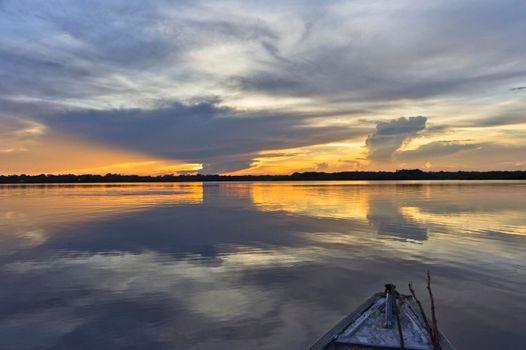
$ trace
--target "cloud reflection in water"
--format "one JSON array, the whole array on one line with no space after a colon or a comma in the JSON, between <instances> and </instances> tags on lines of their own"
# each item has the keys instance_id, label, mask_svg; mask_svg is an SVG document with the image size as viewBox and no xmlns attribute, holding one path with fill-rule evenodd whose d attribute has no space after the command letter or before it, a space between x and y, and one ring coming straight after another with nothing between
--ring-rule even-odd
<instances>
[{"instance_id":1,"label":"cloud reflection in water","mask_svg":"<svg viewBox=\"0 0 526 350\"><path fill-rule=\"evenodd\" d=\"M524 323L524 304L526 244L522 235L526 223L519 213L525 205L525 184L466 183L462 184L330 183L243 183L239 184L164 184L124 185L116 187L95 186L2 187L0 193L2 207L0 276L4 282L0 294L0 347L23 349L77 349L102 348L125 349L187 349L304 347L388 280L403 286L412 279L420 288L427 267L435 275L441 325L459 348L491 348L504 339L511 348L525 341L520 325ZM497 321L478 318L479 313L492 313ZM20 234L31 231L46 233L37 237ZM471 324L468 332L458 325ZM472 290L478 290L477 298L472 297Z\"/></svg>"}]
</instances>

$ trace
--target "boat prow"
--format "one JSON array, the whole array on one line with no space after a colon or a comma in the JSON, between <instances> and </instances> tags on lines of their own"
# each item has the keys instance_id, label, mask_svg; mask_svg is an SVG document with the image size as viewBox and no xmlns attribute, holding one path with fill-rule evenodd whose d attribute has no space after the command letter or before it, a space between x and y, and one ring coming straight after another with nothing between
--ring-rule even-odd
<instances>
[{"instance_id":1,"label":"boat prow","mask_svg":"<svg viewBox=\"0 0 526 350\"><path fill-rule=\"evenodd\" d=\"M386 292L375 294L353 312L342 320L314 344L310 348L310 350L343 350L388 349L426 350L435 349L430 335L420 312L412 296L399 294L394 291L394 285L386 285ZM454 346L439 332L437 332L441 350L454 350ZM393 288L393 294L389 288Z\"/></svg>"}]
</instances>

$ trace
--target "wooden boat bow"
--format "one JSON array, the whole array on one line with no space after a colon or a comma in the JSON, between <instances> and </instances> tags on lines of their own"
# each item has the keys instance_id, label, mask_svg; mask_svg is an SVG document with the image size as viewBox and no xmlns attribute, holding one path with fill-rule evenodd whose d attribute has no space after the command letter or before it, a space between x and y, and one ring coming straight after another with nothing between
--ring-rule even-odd
<instances>
[{"instance_id":1,"label":"wooden boat bow","mask_svg":"<svg viewBox=\"0 0 526 350\"><path fill-rule=\"evenodd\" d=\"M310 350L351 350L376 349L434 350L433 343L426 329L423 320L412 296L399 294L393 284L386 284L384 292L374 294L354 311L339 322L330 330L310 347ZM450 342L439 332L439 341L441 350L450 350L454 349Z\"/></svg>"}]
</instances>

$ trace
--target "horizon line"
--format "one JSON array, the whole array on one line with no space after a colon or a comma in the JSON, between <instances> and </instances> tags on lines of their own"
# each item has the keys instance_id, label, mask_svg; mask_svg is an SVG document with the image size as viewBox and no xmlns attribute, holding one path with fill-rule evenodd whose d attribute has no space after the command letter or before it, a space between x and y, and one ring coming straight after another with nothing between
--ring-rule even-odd
<instances>
[{"instance_id":1,"label":"horizon line","mask_svg":"<svg viewBox=\"0 0 526 350\"><path fill-rule=\"evenodd\" d=\"M400 169L393 171L349 171L326 173L328 172L296 172L285 175L272 175L268 174L258 175L232 175L210 174L169 174L159 175L115 174L111 173L103 174L46 174L30 175L24 174L0 175L0 183L4 184L15 183L80 183L115 182L178 182L191 181L195 182L218 181L245 181L252 180L274 181L278 180L317 181L356 181L395 180L526 180L526 170L502 170L480 171L466 171L462 170L454 171L424 171L420 169Z\"/></svg>"}]
</instances>

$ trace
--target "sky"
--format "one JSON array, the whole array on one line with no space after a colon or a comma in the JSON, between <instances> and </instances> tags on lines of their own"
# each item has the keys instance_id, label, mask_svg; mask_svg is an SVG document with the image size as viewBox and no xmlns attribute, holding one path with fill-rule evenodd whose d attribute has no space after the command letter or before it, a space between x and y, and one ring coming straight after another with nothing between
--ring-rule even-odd
<instances>
[{"instance_id":1,"label":"sky","mask_svg":"<svg viewBox=\"0 0 526 350\"><path fill-rule=\"evenodd\" d=\"M526 2L522 0L364 1L234 1L34 0L0 0L0 174L80 173L165 174L203 173L208 174L284 174L307 171L393 170L407 168L431 170L526 170Z\"/></svg>"}]
</instances>

